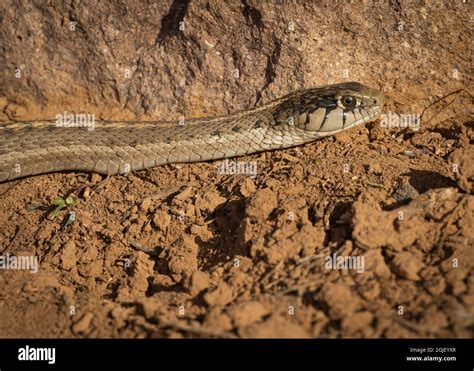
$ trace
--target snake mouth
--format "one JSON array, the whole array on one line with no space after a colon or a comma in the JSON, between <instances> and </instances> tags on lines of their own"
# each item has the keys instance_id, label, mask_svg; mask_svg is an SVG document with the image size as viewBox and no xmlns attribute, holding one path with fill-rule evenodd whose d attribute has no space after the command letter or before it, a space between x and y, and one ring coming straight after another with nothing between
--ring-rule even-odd
<instances>
[{"instance_id":1,"label":"snake mouth","mask_svg":"<svg viewBox=\"0 0 474 371\"><path fill-rule=\"evenodd\" d=\"M353 122L351 127L354 127L359 125L362 124L371 122L375 120L380 116L382 108L381 106L373 106L371 107L360 107L360 109L362 116L361 118Z\"/></svg>"},{"instance_id":2,"label":"snake mouth","mask_svg":"<svg viewBox=\"0 0 474 371\"><path fill-rule=\"evenodd\" d=\"M376 106L366 107L362 107L362 106L350 111L345 111L340 113L340 117L339 122L324 126L323 128L315 133L317 138L331 136L343 131L348 130L357 126L371 122L379 118L382 111L382 106L378 105Z\"/></svg>"}]
</instances>

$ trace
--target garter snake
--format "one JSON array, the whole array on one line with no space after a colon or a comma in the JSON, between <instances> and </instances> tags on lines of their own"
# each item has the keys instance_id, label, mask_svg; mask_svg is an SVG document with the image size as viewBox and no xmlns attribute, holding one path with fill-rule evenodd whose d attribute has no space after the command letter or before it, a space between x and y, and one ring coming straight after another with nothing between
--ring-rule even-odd
<instances>
[{"instance_id":1,"label":"garter snake","mask_svg":"<svg viewBox=\"0 0 474 371\"><path fill-rule=\"evenodd\" d=\"M253 109L221 117L198 118L181 121L111 122L99 121L89 128L72 125L60 125L55 121L15 122L0 122L0 183L22 177L56 171L75 170L114 175L171 163L196 162L234 157L262 151L292 147L334 134L373 120L379 116L384 102L383 95L376 90L355 82L349 82L297 91Z\"/></svg>"}]
</instances>

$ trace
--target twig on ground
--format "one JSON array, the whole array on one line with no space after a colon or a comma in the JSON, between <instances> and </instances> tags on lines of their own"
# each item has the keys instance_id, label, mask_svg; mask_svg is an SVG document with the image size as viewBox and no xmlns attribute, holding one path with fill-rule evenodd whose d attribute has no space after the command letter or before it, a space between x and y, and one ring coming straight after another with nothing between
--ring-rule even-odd
<instances>
[{"instance_id":1,"label":"twig on ground","mask_svg":"<svg viewBox=\"0 0 474 371\"><path fill-rule=\"evenodd\" d=\"M130 244L131 246L137 250L145 253L153 257L157 257L158 256L160 252L157 249L142 245L138 241L132 240L131 239Z\"/></svg>"},{"instance_id":2,"label":"twig on ground","mask_svg":"<svg viewBox=\"0 0 474 371\"><path fill-rule=\"evenodd\" d=\"M454 91L440 98L434 102L425 107L420 117L420 121L421 121L426 111L431 107L442 101L448 97L455 94L459 93L465 90L466 89L461 89ZM444 107L438 112L434 115L428 120L426 122L427 125L431 120L445 109L450 105L456 100L456 98L449 103L449 104Z\"/></svg>"}]
</instances>

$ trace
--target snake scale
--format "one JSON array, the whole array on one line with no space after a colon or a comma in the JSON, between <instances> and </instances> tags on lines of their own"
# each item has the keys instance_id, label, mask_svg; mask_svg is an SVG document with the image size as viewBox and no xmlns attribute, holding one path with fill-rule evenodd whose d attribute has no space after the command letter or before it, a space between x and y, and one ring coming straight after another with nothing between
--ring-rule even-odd
<instances>
[{"instance_id":1,"label":"snake scale","mask_svg":"<svg viewBox=\"0 0 474 371\"><path fill-rule=\"evenodd\" d=\"M329 136L375 119L380 115L384 100L383 96L379 91L355 82L350 82L298 91L253 109L221 117L199 118L179 121L115 122L98 121L93 128L61 125L54 121L14 122L0 122L0 183L22 177L63 170L77 170L112 175L173 163L195 162L228 158L257 152L291 147Z\"/></svg>"}]
</instances>

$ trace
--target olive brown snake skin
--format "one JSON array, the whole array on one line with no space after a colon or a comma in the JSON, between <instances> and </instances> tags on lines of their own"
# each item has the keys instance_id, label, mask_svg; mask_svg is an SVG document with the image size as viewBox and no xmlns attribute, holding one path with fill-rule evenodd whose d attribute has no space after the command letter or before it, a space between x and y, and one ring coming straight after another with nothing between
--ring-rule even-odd
<instances>
[{"instance_id":1,"label":"olive brown snake skin","mask_svg":"<svg viewBox=\"0 0 474 371\"><path fill-rule=\"evenodd\" d=\"M291 147L329 136L375 119L380 115L384 99L382 94L376 90L355 82L351 82L298 91L253 109L222 117L191 119L180 122L162 121L150 122L96 122L94 128L58 126L54 121L20 122L0 122L0 183L22 177L63 170L77 170L112 175L173 163L194 162L228 158L257 152Z\"/></svg>"}]
</instances>

